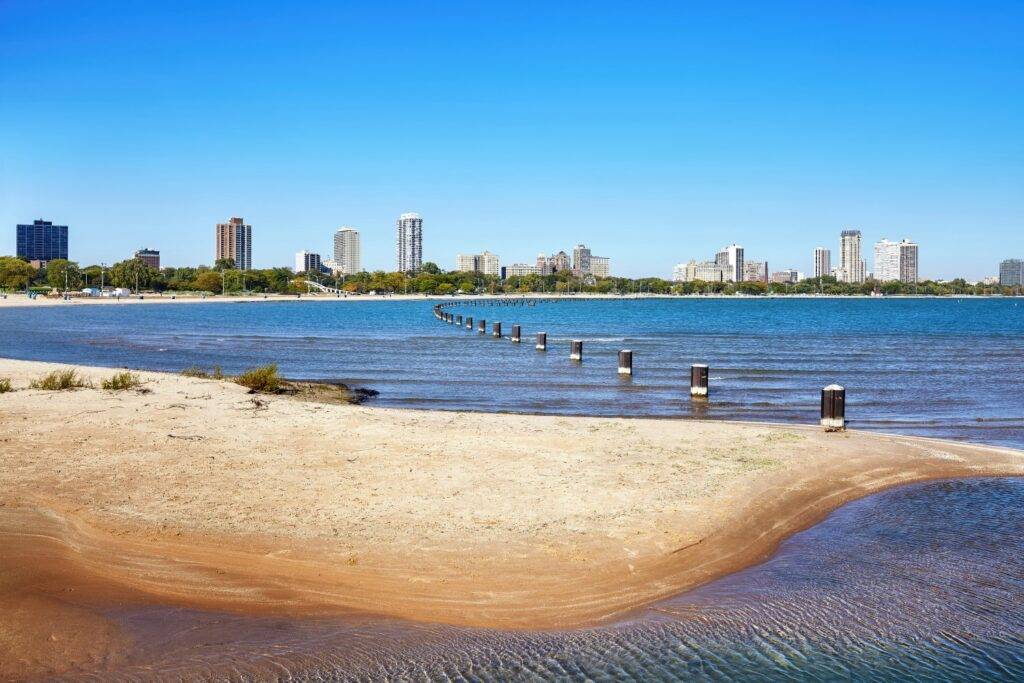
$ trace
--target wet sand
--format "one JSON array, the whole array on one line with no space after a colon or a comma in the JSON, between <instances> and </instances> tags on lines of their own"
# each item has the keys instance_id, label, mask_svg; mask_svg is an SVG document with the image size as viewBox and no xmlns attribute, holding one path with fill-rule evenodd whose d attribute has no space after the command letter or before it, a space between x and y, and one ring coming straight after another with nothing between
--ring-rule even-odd
<instances>
[{"instance_id":1,"label":"wet sand","mask_svg":"<svg viewBox=\"0 0 1024 683\"><path fill-rule=\"evenodd\" d=\"M59 365L1 360L0 377L11 377L16 391L0 395L0 611L0 677L22 677L111 667L132 651L132 641L104 613L137 605L164 605L261 615L336 616L356 612L459 625L520 629L565 628L615 620L635 609L766 558L780 541L848 501L897 484L937 478L1024 474L1024 453L925 439L852 432L827 435L815 427L662 420L547 417L394 410L317 403L293 397L254 397L231 383L143 372L147 393L112 393L93 388L57 393L28 389L28 381ZM82 368L97 384L113 370Z\"/></svg>"}]
</instances>

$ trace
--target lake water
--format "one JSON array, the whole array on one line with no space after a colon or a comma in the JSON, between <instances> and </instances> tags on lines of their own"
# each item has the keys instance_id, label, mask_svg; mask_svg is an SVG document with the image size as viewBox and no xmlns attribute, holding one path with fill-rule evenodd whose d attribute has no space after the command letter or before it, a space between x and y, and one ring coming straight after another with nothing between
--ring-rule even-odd
<instances>
[{"instance_id":1,"label":"lake water","mask_svg":"<svg viewBox=\"0 0 1024 683\"><path fill-rule=\"evenodd\" d=\"M380 390L377 405L502 411L816 422L820 387L835 381L847 386L851 426L1024 448L1024 304L1011 299L806 300L678 300L572 301L528 307L458 307L447 310L488 320L487 336L440 323L425 302L239 303L169 306L106 306L0 310L0 356L173 371L196 364L236 370L275 361L289 377L336 380ZM378 619L299 621L243 618L164 609L126 611L110 615L136 635L141 649L118 675L316 680L397 678L407 680L653 679L742 680L1024 680L1024 480L986 479L914 485L874 495L841 508L819 525L788 540L771 560L650 608L621 624L566 632L514 633L421 625ZM688 396L688 366L697 361L711 364L711 399L705 407L692 405ZM490 337L490 321L523 325L523 345ZM629 380L617 377L615 354L622 347L634 350L636 374ZM568 340L583 339L585 359L577 365L568 360ZM548 331L549 351L534 351L532 335Z\"/></svg>"},{"instance_id":2,"label":"lake water","mask_svg":"<svg viewBox=\"0 0 1024 683\"><path fill-rule=\"evenodd\" d=\"M470 306L468 301L449 311L488 320L487 335L441 323L432 316L430 302L401 301L230 303L179 305L70 306L63 308L0 310L0 354L8 357L175 371L191 365L222 365L227 373L274 361L289 378L336 380L380 390L376 405L517 412L817 422L820 388L835 381L847 387L847 415L853 427L1024 447L1024 300L990 299L715 299L579 300L515 307ZM689 365L698 362L710 364L711 401L694 405L689 398ZM525 335L522 345L492 338L489 325L501 319L506 336L517 322ZM618 350L633 349L635 374L628 380L616 375ZM569 362L569 339L584 340L584 362ZM536 352L532 338L537 331L548 332L548 352Z\"/></svg>"}]
</instances>

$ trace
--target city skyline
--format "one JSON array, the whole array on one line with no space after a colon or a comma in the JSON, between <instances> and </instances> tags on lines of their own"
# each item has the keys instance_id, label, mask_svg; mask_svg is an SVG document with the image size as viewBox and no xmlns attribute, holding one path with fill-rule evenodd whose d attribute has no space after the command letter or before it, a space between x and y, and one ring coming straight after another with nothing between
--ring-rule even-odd
<instances>
[{"instance_id":1,"label":"city skyline","mask_svg":"<svg viewBox=\"0 0 1024 683\"><path fill-rule=\"evenodd\" d=\"M940 7L909 4L885 8L821 6L811 13L791 7L746 5L742 11L658 4L630 17L631 30L622 31L620 10L601 2L588 9L494 7L446 16L412 5L395 8L359 3L288 10L259 2L233 7L210 4L94 6L87 12L48 11L45 4L14 1L0 7L0 72L6 96L0 104L0 226L46 217L76 230L71 250L82 262L98 262L151 244L169 266L204 262L210 220L241 213L256 228L252 267L279 265L303 245L328 251L321 234L342 223L361 227L364 268L392 270L395 214L412 208L430 221L423 260L444 263L468 245L483 245L513 261L529 262L528 244L572 244L581 237L605 248L622 276L668 274L677 261L734 240L761 259L811 272L810 250L844 225L857 225L867 246L887 236L910 235L929 248L921 278L988 277L1022 230L1020 89L1011 88L1023 51L1016 30L1024 16L1024 6ZM251 49L239 54L216 48L241 26ZM409 32L397 50L392 39L396 24L431 28ZM0 252L14 253L12 237L4 234ZM229 98L244 98L246 106L224 107ZM140 215L159 217L140 230Z\"/></svg>"}]
</instances>

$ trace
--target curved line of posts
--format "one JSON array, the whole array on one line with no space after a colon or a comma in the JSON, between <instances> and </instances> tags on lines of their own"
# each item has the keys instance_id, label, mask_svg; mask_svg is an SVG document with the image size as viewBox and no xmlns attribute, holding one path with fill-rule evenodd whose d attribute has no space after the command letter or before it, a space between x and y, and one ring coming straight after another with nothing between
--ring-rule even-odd
<instances>
[{"instance_id":1,"label":"curved line of posts","mask_svg":"<svg viewBox=\"0 0 1024 683\"><path fill-rule=\"evenodd\" d=\"M477 307L533 307L540 303L560 303L564 299L552 298L493 297L471 301L453 301L438 303L432 307L435 318L445 323L472 331L474 326L474 318L466 316L464 325L462 316L445 310L456 306ZM841 431L845 429L845 388L837 384L831 384L821 389L820 424L828 431ZM705 364L693 364L690 369L690 395L692 400L707 402L709 393L709 367ZM618 374L629 376L633 375L633 352L627 348L618 352ZM583 362L583 340L573 339L570 343L570 361ZM540 351L547 351L547 333L537 332L535 348ZM521 325L515 323L508 338L514 343L522 343ZM504 338L501 321L493 321L491 335L495 338ZM487 334L486 320L478 319L476 329L479 334Z\"/></svg>"}]
</instances>

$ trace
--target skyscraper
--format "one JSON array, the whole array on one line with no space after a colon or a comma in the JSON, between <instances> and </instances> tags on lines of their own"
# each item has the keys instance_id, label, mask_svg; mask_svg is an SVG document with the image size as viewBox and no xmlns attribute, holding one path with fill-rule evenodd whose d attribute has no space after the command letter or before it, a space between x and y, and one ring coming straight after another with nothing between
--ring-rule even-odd
<instances>
[{"instance_id":1,"label":"skyscraper","mask_svg":"<svg viewBox=\"0 0 1024 683\"><path fill-rule=\"evenodd\" d=\"M147 266L156 270L160 270L160 252L157 250L147 249L149 248L137 250L134 254L134 258L143 261Z\"/></svg>"},{"instance_id":2,"label":"skyscraper","mask_svg":"<svg viewBox=\"0 0 1024 683\"><path fill-rule=\"evenodd\" d=\"M398 272L419 272L422 265L422 217L416 213L402 213L399 218L396 225L397 230L396 245L396 263Z\"/></svg>"},{"instance_id":3,"label":"skyscraper","mask_svg":"<svg viewBox=\"0 0 1024 683\"><path fill-rule=\"evenodd\" d=\"M248 270L252 268L251 231L251 225L245 224L244 219L239 217L233 217L226 223L216 224L216 260L230 259L234 261L237 270Z\"/></svg>"},{"instance_id":4,"label":"skyscraper","mask_svg":"<svg viewBox=\"0 0 1024 683\"><path fill-rule=\"evenodd\" d=\"M744 250L742 246L736 244L732 244L724 248L716 254L716 259L715 264L727 270L727 281L740 282L744 280Z\"/></svg>"},{"instance_id":5,"label":"skyscraper","mask_svg":"<svg viewBox=\"0 0 1024 683\"><path fill-rule=\"evenodd\" d=\"M999 282L1000 286L1011 287L1018 287L1024 285L1024 261L1017 259L1008 259L1001 262L999 268Z\"/></svg>"},{"instance_id":6,"label":"skyscraper","mask_svg":"<svg viewBox=\"0 0 1024 683\"><path fill-rule=\"evenodd\" d=\"M577 244L573 250L573 264L572 268L574 276L579 277L591 273L591 250L582 244Z\"/></svg>"},{"instance_id":7,"label":"skyscraper","mask_svg":"<svg viewBox=\"0 0 1024 683\"><path fill-rule=\"evenodd\" d=\"M319 274L322 270L321 255L316 253L308 251L301 251L296 253L295 258L295 273L312 273Z\"/></svg>"},{"instance_id":8,"label":"skyscraper","mask_svg":"<svg viewBox=\"0 0 1024 683\"><path fill-rule=\"evenodd\" d=\"M817 278L830 275L831 269L830 250L823 247L817 247L814 251L814 277Z\"/></svg>"},{"instance_id":9,"label":"skyscraper","mask_svg":"<svg viewBox=\"0 0 1024 683\"><path fill-rule=\"evenodd\" d=\"M362 272L360 235L358 231L348 226L343 226L334 234L334 262L339 274L348 275Z\"/></svg>"},{"instance_id":10,"label":"skyscraper","mask_svg":"<svg viewBox=\"0 0 1024 683\"><path fill-rule=\"evenodd\" d=\"M865 282L866 268L861 256L861 230L848 229L841 232L840 252L841 260L838 278L841 282L856 284Z\"/></svg>"},{"instance_id":11,"label":"skyscraper","mask_svg":"<svg viewBox=\"0 0 1024 683\"><path fill-rule=\"evenodd\" d=\"M875 244L874 251L874 278L880 282L897 281L911 283L918 281L918 245L905 239L898 243L883 239Z\"/></svg>"},{"instance_id":12,"label":"skyscraper","mask_svg":"<svg viewBox=\"0 0 1024 683\"><path fill-rule=\"evenodd\" d=\"M51 260L68 258L68 227L64 225L55 225L50 221L36 220L31 224L18 224L16 230L16 257L30 261L47 262Z\"/></svg>"}]
</instances>

